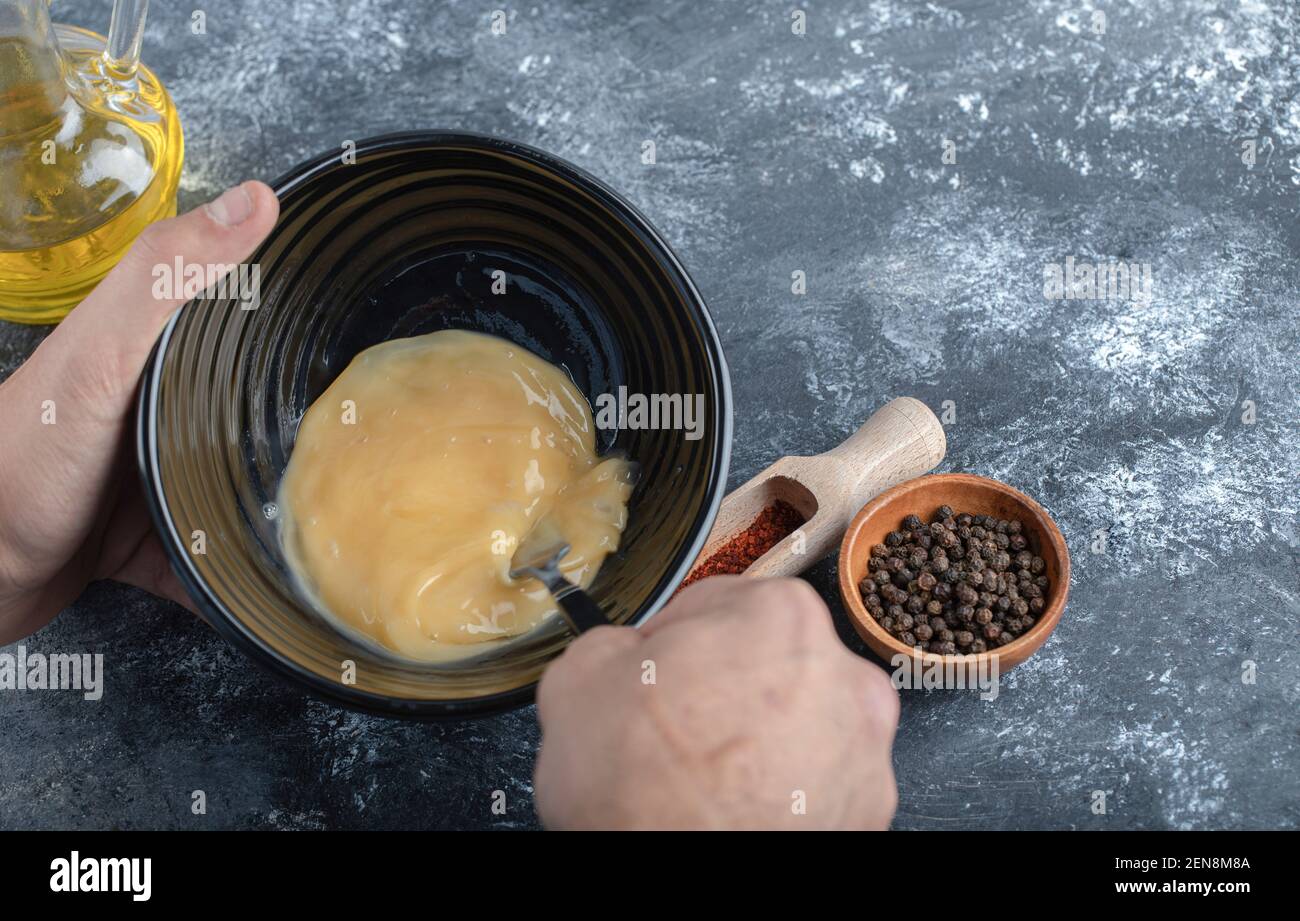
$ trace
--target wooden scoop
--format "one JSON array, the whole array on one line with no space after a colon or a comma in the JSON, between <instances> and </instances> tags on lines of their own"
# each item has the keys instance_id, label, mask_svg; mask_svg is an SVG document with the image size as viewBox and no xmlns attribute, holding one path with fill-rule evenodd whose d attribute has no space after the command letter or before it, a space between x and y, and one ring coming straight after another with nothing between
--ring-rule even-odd
<instances>
[{"instance_id":1,"label":"wooden scoop","mask_svg":"<svg viewBox=\"0 0 1300 921\"><path fill-rule=\"evenodd\" d=\"M911 397L894 398L869 418L852 436L830 451L811 457L788 456L781 458L723 499L712 531L691 573L733 538L747 529L765 508L780 500L790 504L805 518L805 523L753 563L743 574L756 577L780 577L801 573L836 548L852 518L869 500L892 486L932 470L946 454L946 438L941 423L923 403Z\"/></svg>"}]
</instances>

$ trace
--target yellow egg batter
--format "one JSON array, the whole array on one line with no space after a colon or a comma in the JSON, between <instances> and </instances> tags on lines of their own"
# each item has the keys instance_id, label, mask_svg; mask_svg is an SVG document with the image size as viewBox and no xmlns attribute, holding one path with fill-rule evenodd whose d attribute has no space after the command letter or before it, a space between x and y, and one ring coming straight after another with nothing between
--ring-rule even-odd
<instances>
[{"instance_id":1,"label":"yellow egg batter","mask_svg":"<svg viewBox=\"0 0 1300 921\"><path fill-rule=\"evenodd\" d=\"M383 343L360 353L305 414L281 487L282 533L286 554L303 587L334 621L406 659L437 661L476 650L473 645L525 633L557 610L549 593L535 579L512 583L507 574L514 549L540 517L546 514L573 546L560 566L570 581L589 587L606 555L616 550L626 521L632 474L625 459L597 457L591 408L564 372L505 339L463 331L444 331Z\"/></svg>"}]
</instances>

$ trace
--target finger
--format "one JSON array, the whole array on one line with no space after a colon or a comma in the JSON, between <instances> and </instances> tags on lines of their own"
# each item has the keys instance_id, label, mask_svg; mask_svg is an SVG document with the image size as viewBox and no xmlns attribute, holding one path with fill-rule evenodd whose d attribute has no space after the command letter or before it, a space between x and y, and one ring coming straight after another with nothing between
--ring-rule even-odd
<instances>
[{"instance_id":1,"label":"finger","mask_svg":"<svg viewBox=\"0 0 1300 921\"><path fill-rule=\"evenodd\" d=\"M98 354L98 361L86 363L107 380L94 382L102 389L112 390L119 404L105 409L125 409L154 343L172 314L194 295L195 284L186 292L186 282L191 276L214 281L240 276L230 274L253 253L273 227L280 210L276 196L264 183L249 181L230 189L211 202L189 212L147 227L124 257L46 341L83 360Z\"/></svg>"},{"instance_id":2,"label":"finger","mask_svg":"<svg viewBox=\"0 0 1300 921\"><path fill-rule=\"evenodd\" d=\"M173 601L195 614L200 613L171 567L161 543L156 534L151 531L144 536L134 552L117 571L110 574L114 580L135 586L157 596Z\"/></svg>"},{"instance_id":3,"label":"finger","mask_svg":"<svg viewBox=\"0 0 1300 921\"><path fill-rule=\"evenodd\" d=\"M141 588L151 593L176 602L196 613L196 609L170 565L162 545L156 534L143 496L140 480L132 470L120 469L117 475L119 479L119 493L109 515L107 527L88 541L88 550L96 565L92 578L109 578Z\"/></svg>"},{"instance_id":4,"label":"finger","mask_svg":"<svg viewBox=\"0 0 1300 921\"><path fill-rule=\"evenodd\" d=\"M0 430L11 443L25 446L22 453L0 453L0 511L20 558L34 566L47 557L66 558L82 543L94 518L82 509L95 509L108 500L113 458L118 452L139 376L164 322L183 303L179 297L155 297L153 267L167 260L174 272L178 256L183 264L235 264L247 258L270 230L278 214L278 202L269 187L251 181L227 192L215 202L147 228L120 263L0 388ZM45 502L32 502L33 492L45 498Z\"/></svg>"},{"instance_id":5,"label":"finger","mask_svg":"<svg viewBox=\"0 0 1300 921\"><path fill-rule=\"evenodd\" d=\"M872 663L855 656L855 668L859 668L860 680L864 689L863 699L869 716L887 744L892 745L898 726L901 710L900 696L889 676L884 670Z\"/></svg>"},{"instance_id":6,"label":"finger","mask_svg":"<svg viewBox=\"0 0 1300 921\"><path fill-rule=\"evenodd\" d=\"M561 655L547 667L539 684L536 697L539 719L544 726L550 714L558 708L581 705L573 691L592 678L603 664L640 644L642 638L633 628L614 626L600 626L586 632L572 642Z\"/></svg>"},{"instance_id":7,"label":"finger","mask_svg":"<svg viewBox=\"0 0 1300 921\"><path fill-rule=\"evenodd\" d=\"M739 575L711 576L691 584L673 597L667 605L639 628L643 636L650 636L675 623L730 605L736 593L754 585L756 580Z\"/></svg>"}]
</instances>

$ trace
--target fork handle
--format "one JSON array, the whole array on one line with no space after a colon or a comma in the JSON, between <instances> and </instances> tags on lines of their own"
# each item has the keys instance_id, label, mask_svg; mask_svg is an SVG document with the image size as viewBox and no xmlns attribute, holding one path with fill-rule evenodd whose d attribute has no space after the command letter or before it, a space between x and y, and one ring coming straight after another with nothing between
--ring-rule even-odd
<instances>
[{"instance_id":1,"label":"fork handle","mask_svg":"<svg viewBox=\"0 0 1300 921\"><path fill-rule=\"evenodd\" d=\"M585 591L561 577L562 586L553 589L553 594L560 607L560 611L572 629L579 635L594 627L608 625L612 623L602 610Z\"/></svg>"}]
</instances>

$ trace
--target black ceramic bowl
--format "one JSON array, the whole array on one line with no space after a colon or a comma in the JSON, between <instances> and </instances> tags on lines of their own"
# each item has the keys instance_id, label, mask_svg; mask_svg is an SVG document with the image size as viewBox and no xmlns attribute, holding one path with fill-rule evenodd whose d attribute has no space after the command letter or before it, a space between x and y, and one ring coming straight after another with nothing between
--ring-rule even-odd
<instances>
[{"instance_id":1,"label":"black ceramic bowl","mask_svg":"<svg viewBox=\"0 0 1300 921\"><path fill-rule=\"evenodd\" d=\"M463 134L415 133L360 141L353 164L332 153L303 165L276 183L282 218L252 261L260 266L261 305L247 311L235 300L201 299L188 304L167 326L144 376L139 404L138 457L156 527L181 580L212 627L263 665L322 697L369 712L417 718L468 717L529 703L542 669L571 638L559 620L454 665L423 666L392 659L330 627L295 590L279 544L274 499L304 411L359 351L381 341L448 328L473 329L510 339L566 370L592 403L603 393L704 394L704 437L690 441L681 430L618 430L598 433L599 448L622 451L641 467L620 552L605 562L591 592L617 623L639 624L666 602L703 545L725 487L731 430L731 390L718 338L699 292L657 231L617 193L571 164L521 144ZM492 294L493 272L506 272L507 294ZM355 663L355 683L344 683L345 662Z\"/></svg>"}]
</instances>

